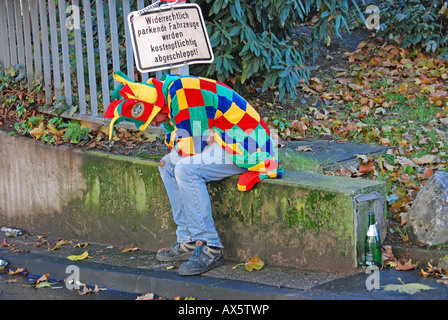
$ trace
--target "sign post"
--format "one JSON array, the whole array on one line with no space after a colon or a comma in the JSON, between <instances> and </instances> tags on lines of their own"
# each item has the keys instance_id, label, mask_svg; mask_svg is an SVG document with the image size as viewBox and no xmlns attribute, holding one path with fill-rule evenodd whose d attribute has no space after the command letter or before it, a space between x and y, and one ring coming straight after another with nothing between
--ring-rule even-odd
<instances>
[{"instance_id":1,"label":"sign post","mask_svg":"<svg viewBox=\"0 0 448 320\"><path fill-rule=\"evenodd\" d=\"M214 60L213 51L211 47L201 10L197 4L186 4L166 5L151 9L131 12L128 16L128 19L137 69L142 73L167 69L177 68L191 64L200 63L210 63Z\"/></svg>"}]
</instances>

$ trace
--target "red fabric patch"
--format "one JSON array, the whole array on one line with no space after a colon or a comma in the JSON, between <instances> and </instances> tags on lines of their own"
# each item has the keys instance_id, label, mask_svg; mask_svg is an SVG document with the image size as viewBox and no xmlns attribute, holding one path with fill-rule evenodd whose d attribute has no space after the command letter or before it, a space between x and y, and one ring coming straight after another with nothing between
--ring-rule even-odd
<instances>
[{"instance_id":1,"label":"red fabric patch","mask_svg":"<svg viewBox=\"0 0 448 320\"><path fill-rule=\"evenodd\" d=\"M258 121L257 121L248 114L246 113L237 124L241 129L247 132L252 131L256 128L259 123Z\"/></svg>"},{"instance_id":2,"label":"red fabric patch","mask_svg":"<svg viewBox=\"0 0 448 320\"><path fill-rule=\"evenodd\" d=\"M122 107L121 114L123 116L139 120L145 122L146 122L151 114L151 113L153 109L154 105L147 103L144 102L140 100L128 100L126 101L125 101ZM132 111L133 108L137 103L142 104L143 112L138 118Z\"/></svg>"},{"instance_id":3,"label":"red fabric patch","mask_svg":"<svg viewBox=\"0 0 448 320\"><path fill-rule=\"evenodd\" d=\"M114 118L114 112L117 107L123 100L116 100L112 102L111 102L108 107L103 117L106 118Z\"/></svg>"},{"instance_id":4,"label":"red fabric patch","mask_svg":"<svg viewBox=\"0 0 448 320\"><path fill-rule=\"evenodd\" d=\"M216 84L216 82L209 81L201 79L199 80L200 84L200 89L201 89L213 92L213 93L217 93Z\"/></svg>"},{"instance_id":5,"label":"red fabric patch","mask_svg":"<svg viewBox=\"0 0 448 320\"><path fill-rule=\"evenodd\" d=\"M129 94L133 96L134 96L134 92L133 91L128 84L125 84L123 88L119 91L120 95L125 99L129 99L129 96L126 94Z\"/></svg>"},{"instance_id":6,"label":"red fabric patch","mask_svg":"<svg viewBox=\"0 0 448 320\"><path fill-rule=\"evenodd\" d=\"M264 162L264 164L267 172L268 171L269 171L277 169L279 166L280 165L276 162L270 159L266 159Z\"/></svg>"},{"instance_id":7,"label":"red fabric patch","mask_svg":"<svg viewBox=\"0 0 448 320\"><path fill-rule=\"evenodd\" d=\"M166 105L165 96L164 98L163 91L163 83L160 81L156 79L153 79L152 81L157 91L157 99L155 103L155 105L162 109L161 112L166 113L169 111L165 112L164 108Z\"/></svg>"},{"instance_id":8,"label":"red fabric patch","mask_svg":"<svg viewBox=\"0 0 448 320\"><path fill-rule=\"evenodd\" d=\"M214 120L213 125L213 126L217 128L225 131L226 130L233 128L234 124L227 120L224 116L220 116L220 117Z\"/></svg>"},{"instance_id":9,"label":"red fabric patch","mask_svg":"<svg viewBox=\"0 0 448 320\"><path fill-rule=\"evenodd\" d=\"M189 113L188 108L180 110L178 114L174 117L176 123L179 123L190 118L190 114Z\"/></svg>"},{"instance_id":10,"label":"red fabric patch","mask_svg":"<svg viewBox=\"0 0 448 320\"><path fill-rule=\"evenodd\" d=\"M270 132L269 128L263 120L263 119L260 118L260 123L261 125L265 130L268 136L270 136Z\"/></svg>"},{"instance_id":11,"label":"red fabric patch","mask_svg":"<svg viewBox=\"0 0 448 320\"><path fill-rule=\"evenodd\" d=\"M240 175L238 183L239 186L245 186L246 190L248 190L252 189L254 185L260 181L259 174L261 173L254 171L250 171Z\"/></svg>"},{"instance_id":12,"label":"red fabric patch","mask_svg":"<svg viewBox=\"0 0 448 320\"><path fill-rule=\"evenodd\" d=\"M202 91L199 89L191 89L185 88L187 89L183 89L184 91L187 102L188 107L192 107L203 106L205 105L204 100L202 95Z\"/></svg>"}]
</instances>

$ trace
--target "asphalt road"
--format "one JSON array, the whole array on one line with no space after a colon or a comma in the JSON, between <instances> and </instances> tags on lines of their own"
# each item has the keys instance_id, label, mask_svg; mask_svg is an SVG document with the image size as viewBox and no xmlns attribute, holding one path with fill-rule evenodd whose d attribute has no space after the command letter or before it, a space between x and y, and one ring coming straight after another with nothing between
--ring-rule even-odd
<instances>
[{"instance_id":1,"label":"asphalt road","mask_svg":"<svg viewBox=\"0 0 448 320\"><path fill-rule=\"evenodd\" d=\"M0 276L0 300L134 300L142 294L139 294L124 292L103 288L98 292L81 295L77 289L68 290L63 281L58 282L57 279L49 278L49 283L51 283L51 287L47 287L37 288L33 285L39 276L31 275L10 275L3 272ZM92 287L88 286L88 288L93 289ZM81 291L82 291L83 286L81 286Z\"/></svg>"}]
</instances>

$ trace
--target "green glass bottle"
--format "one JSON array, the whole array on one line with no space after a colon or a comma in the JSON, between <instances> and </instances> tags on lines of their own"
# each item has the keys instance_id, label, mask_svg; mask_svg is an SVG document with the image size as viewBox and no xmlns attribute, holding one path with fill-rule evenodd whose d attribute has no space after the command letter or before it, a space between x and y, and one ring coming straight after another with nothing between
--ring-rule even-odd
<instances>
[{"instance_id":1,"label":"green glass bottle","mask_svg":"<svg viewBox=\"0 0 448 320\"><path fill-rule=\"evenodd\" d=\"M375 215L372 211L369 214L369 225L365 239L365 262L367 266L371 265L375 265L379 267L383 266L382 265L381 252L381 244L375 220Z\"/></svg>"}]
</instances>

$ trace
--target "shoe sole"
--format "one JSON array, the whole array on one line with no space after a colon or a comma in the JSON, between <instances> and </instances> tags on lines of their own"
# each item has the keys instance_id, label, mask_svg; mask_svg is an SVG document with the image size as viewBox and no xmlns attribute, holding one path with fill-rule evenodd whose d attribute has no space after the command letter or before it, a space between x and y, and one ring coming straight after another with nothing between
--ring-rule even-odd
<instances>
[{"instance_id":1,"label":"shoe sole","mask_svg":"<svg viewBox=\"0 0 448 320\"><path fill-rule=\"evenodd\" d=\"M163 257L156 255L156 259L161 262L181 261L188 260L192 257L192 253L186 253L176 256L169 256Z\"/></svg>"},{"instance_id":2,"label":"shoe sole","mask_svg":"<svg viewBox=\"0 0 448 320\"><path fill-rule=\"evenodd\" d=\"M222 255L221 257L214 261L209 265L206 267L202 269L190 270L183 270L182 267L180 268L178 274L182 276L187 276L198 275L206 272L210 270L223 264L224 262L224 258Z\"/></svg>"}]
</instances>

